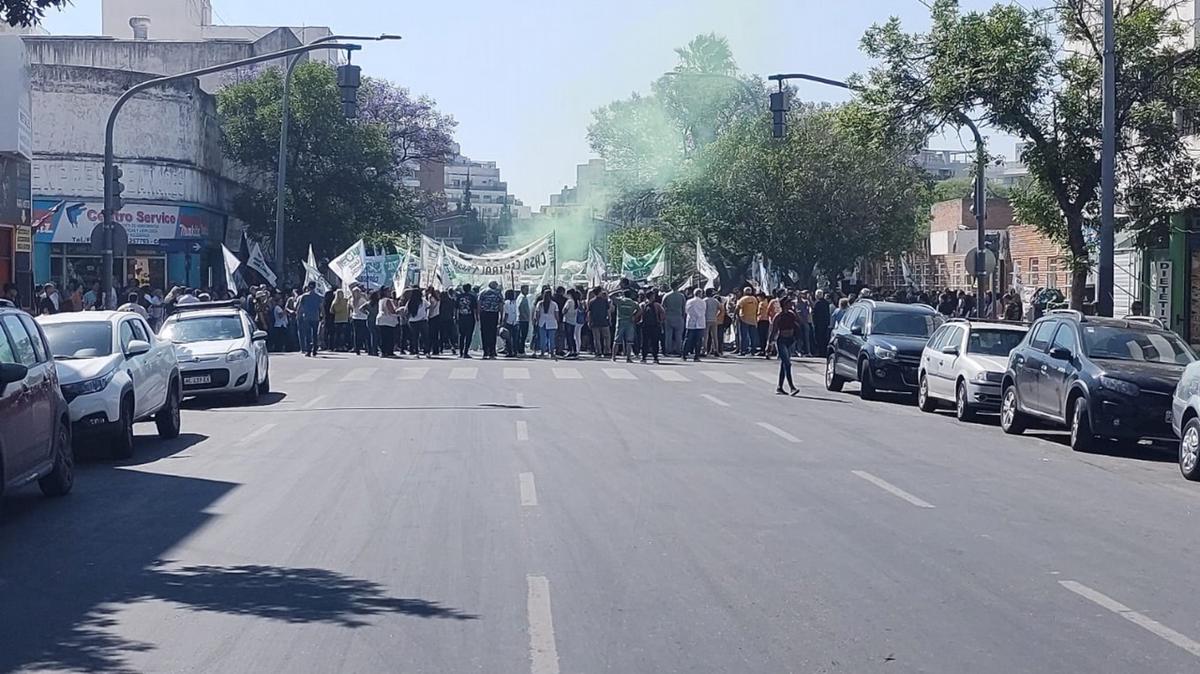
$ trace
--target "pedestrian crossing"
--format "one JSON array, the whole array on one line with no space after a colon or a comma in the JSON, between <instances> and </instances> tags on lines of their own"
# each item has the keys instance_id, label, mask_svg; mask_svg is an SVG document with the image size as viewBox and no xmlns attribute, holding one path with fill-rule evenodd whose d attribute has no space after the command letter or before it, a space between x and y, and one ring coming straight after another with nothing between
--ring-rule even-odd
<instances>
[{"instance_id":1,"label":"pedestrian crossing","mask_svg":"<svg viewBox=\"0 0 1200 674\"><path fill-rule=\"evenodd\" d=\"M775 385L778 375L776 371L742 368L727 370L705 369L689 366L661 367L608 367L555 365L551 367L460 367L404 366L394 362L381 366L366 366L337 370L330 368L315 368L288 375L276 372L276 380L282 384L325 384L337 382L349 383L385 380L410 382L443 380L460 381L472 381L484 379L500 379L508 381L582 381L586 380L655 381L671 384L695 383L738 386L760 382ZM823 385L822 375L795 367L794 378L799 385Z\"/></svg>"}]
</instances>

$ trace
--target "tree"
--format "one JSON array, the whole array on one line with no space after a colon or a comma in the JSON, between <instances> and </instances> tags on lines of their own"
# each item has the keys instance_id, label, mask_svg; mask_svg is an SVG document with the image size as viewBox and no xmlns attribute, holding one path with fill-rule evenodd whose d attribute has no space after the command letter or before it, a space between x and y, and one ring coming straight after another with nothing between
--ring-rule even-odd
<instances>
[{"instance_id":1,"label":"tree","mask_svg":"<svg viewBox=\"0 0 1200 674\"><path fill-rule=\"evenodd\" d=\"M926 179L920 170L906 162L907 154L890 147L863 145L845 126L846 109L799 105L789 116L786 139L772 138L770 120L762 115L747 119L711 144L691 167L688 176L675 182L668 192L663 218L684 241L698 234L707 249L726 265L742 266L756 253L765 253L777 269L795 271L803 285L810 285L815 266L833 274L852 267L860 257L907 250L912 246L928 217L929 195Z\"/></svg>"},{"instance_id":2,"label":"tree","mask_svg":"<svg viewBox=\"0 0 1200 674\"><path fill-rule=\"evenodd\" d=\"M904 33L898 18L870 28L862 41L865 52L880 61L863 81L862 103L893 130L928 128L950 120L959 112L971 112L996 129L1022 137L1026 144L1022 158L1030 168L1031 181L1012 195L1018 216L1067 247L1072 259L1071 306L1081 307L1092 253L1087 232L1095 216L1100 180L1101 112L1101 0L1055 0L1045 9L1028 9L1019 3L998 4L986 12L960 12L957 0L934 0L931 4L932 27L925 33ZM1117 3L1116 26L1118 201L1142 241L1165 233L1168 215L1196 205L1197 164L1185 149L1175 118L1176 110L1194 110L1200 102L1200 52L1182 47L1191 25L1175 18L1180 1L1130 0Z\"/></svg>"},{"instance_id":3,"label":"tree","mask_svg":"<svg viewBox=\"0 0 1200 674\"><path fill-rule=\"evenodd\" d=\"M0 19L12 27L28 27L38 23L44 16L46 9L51 8L61 9L70 4L71 0L0 0Z\"/></svg>"},{"instance_id":4,"label":"tree","mask_svg":"<svg viewBox=\"0 0 1200 674\"><path fill-rule=\"evenodd\" d=\"M365 77L360 90L361 103L359 113L360 120L382 126L393 149L393 161L399 165L411 160L443 159L453 153L453 134L457 124L453 117L437 110L435 101L427 96L413 97L407 89L382 79Z\"/></svg>"},{"instance_id":5,"label":"tree","mask_svg":"<svg viewBox=\"0 0 1200 674\"><path fill-rule=\"evenodd\" d=\"M645 226L630 226L613 229L608 236L608 258L610 267L615 271L619 271L623 252L632 256L643 256L653 251L664 243L663 233L657 228Z\"/></svg>"},{"instance_id":6,"label":"tree","mask_svg":"<svg viewBox=\"0 0 1200 674\"><path fill-rule=\"evenodd\" d=\"M395 145L387 124L376 121L353 121L344 119L333 69L321 63L304 63L296 69L291 94L292 115L289 134L285 253L291 263L306 255L309 244L326 256L336 255L360 237L378 244L418 228L421 203L414 191L404 188ZM256 188L247 188L234 199L234 211L257 238L270 239L274 233L275 193L273 188L277 165L282 89L281 72L271 68L250 81L226 87L217 95L226 155L245 169ZM291 269L293 265L276 261L279 268Z\"/></svg>"}]
</instances>

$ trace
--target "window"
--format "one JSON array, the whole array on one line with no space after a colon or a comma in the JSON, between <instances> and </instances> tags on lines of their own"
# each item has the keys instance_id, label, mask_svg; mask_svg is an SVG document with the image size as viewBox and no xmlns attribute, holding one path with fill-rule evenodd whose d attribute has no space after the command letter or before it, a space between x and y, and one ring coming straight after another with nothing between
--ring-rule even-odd
<instances>
[{"instance_id":1,"label":"window","mask_svg":"<svg viewBox=\"0 0 1200 674\"><path fill-rule=\"evenodd\" d=\"M951 326L946 330L946 337L938 347L939 349L946 346L961 346L961 343L963 335L963 327Z\"/></svg>"},{"instance_id":2,"label":"window","mask_svg":"<svg viewBox=\"0 0 1200 674\"><path fill-rule=\"evenodd\" d=\"M127 351L130 342L134 340L134 334L132 328L132 320L126 320L120 324L119 332L122 351Z\"/></svg>"},{"instance_id":3,"label":"window","mask_svg":"<svg viewBox=\"0 0 1200 674\"><path fill-rule=\"evenodd\" d=\"M948 336L952 328L944 326L937 331L931 337L926 347L935 350L940 350L945 343Z\"/></svg>"},{"instance_id":4,"label":"window","mask_svg":"<svg viewBox=\"0 0 1200 674\"><path fill-rule=\"evenodd\" d=\"M1041 275L1035 272L1030 274L1030 284L1034 286L1038 286L1041 282Z\"/></svg>"},{"instance_id":5,"label":"window","mask_svg":"<svg viewBox=\"0 0 1200 674\"><path fill-rule=\"evenodd\" d=\"M969 339L968 352L976 354L1007 357L1012 350L1017 347L1023 338L1025 333L1019 330L976 329L972 331Z\"/></svg>"},{"instance_id":6,"label":"window","mask_svg":"<svg viewBox=\"0 0 1200 674\"><path fill-rule=\"evenodd\" d=\"M1040 271L1039 265L1040 259L1037 257L1030 257L1028 261L1029 263L1028 271L1032 272L1036 272Z\"/></svg>"},{"instance_id":7,"label":"window","mask_svg":"<svg viewBox=\"0 0 1200 674\"><path fill-rule=\"evenodd\" d=\"M1073 355L1078 351L1074 329L1068 324L1063 324L1056 333L1051 344L1052 348L1063 348L1068 349Z\"/></svg>"},{"instance_id":8,"label":"window","mask_svg":"<svg viewBox=\"0 0 1200 674\"><path fill-rule=\"evenodd\" d=\"M135 339L147 342L149 342L148 331L140 319L135 319L128 322L131 324Z\"/></svg>"},{"instance_id":9,"label":"window","mask_svg":"<svg viewBox=\"0 0 1200 674\"><path fill-rule=\"evenodd\" d=\"M1095 358L1135 361L1143 361L1186 365L1196 359L1190 348L1172 332L1144 331L1117 327L1088 325L1084 330L1084 342L1088 355Z\"/></svg>"},{"instance_id":10,"label":"window","mask_svg":"<svg viewBox=\"0 0 1200 674\"><path fill-rule=\"evenodd\" d=\"M878 311L872 319L872 334L907 336L926 338L940 325L942 318L940 314L929 314L912 312Z\"/></svg>"},{"instance_id":11,"label":"window","mask_svg":"<svg viewBox=\"0 0 1200 674\"><path fill-rule=\"evenodd\" d=\"M1048 272L1058 272L1059 258L1055 257L1049 257L1048 260Z\"/></svg>"},{"instance_id":12,"label":"window","mask_svg":"<svg viewBox=\"0 0 1200 674\"><path fill-rule=\"evenodd\" d=\"M85 322L55 323L42 326L50 346L50 352L56 359L75 359L107 356L112 353L112 333L111 324L106 321L89 321Z\"/></svg>"},{"instance_id":13,"label":"window","mask_svg":"<svg viewBox=\"0 0 1200 674\"><path fill-rule=\"evenodd\" d=\"M243 320L238 316L206 316L197 318L181 319L168 322L162 329L161 338L177 343L183 343L203 341L216 341L240 339L246 335Z\"/></svg>"},{"instance_id":14,"label":"window","mask_svg":"<svg viewBox=\"0 0 1200 674\"><path fill-rule=\"evenodd\" d=\"M0 327L0 363L14 364L17 362L13 348L3 329Z\"/></svg>"},{"instance_id":15,"label":"window","mask_svg":"<svg viewBox=\"0 0 1200 674\"><path fill-rule=\"evenodd\" d=\"M31 343L35 351L38 362L45 362L49 359L48 356L46 346L42 339L41 333L30 315L22 314L20 318L31 338Z\"/></svg>"},{"instance_id":16,"label":"window","mask_svg":"<svg viewBox=\"0 0 1200 674\"><path fill-rule=\"evenodd\" d=\"M15 313L3 317L3 324L10 336L17 362L31 368L37 364L37 357L30 336Z\"/></svg>"},{"instance_id":17,"label":"window","mask_svg":"<svg viewBox=\"0 0 1200 674\"><path fill-rule=\"evenodd\" d=\"M1044 350L1049 343L1054 329L1058 323L1054 321L1042 321L1036 325L1030 339L1030 346L1035 349Z\"/></svg>"},{"instance_id":18,"label":"window","mask_svg":"<svg viewBox=\"0 0 1200 674\"><path fill-rule=\"evenodd\" d=\"M867 315L867 311L860 307L852 314L850 321L850 327L853 328L857 327L861 329L866 327L865 326Z\"/></svg>"}]
</instances>

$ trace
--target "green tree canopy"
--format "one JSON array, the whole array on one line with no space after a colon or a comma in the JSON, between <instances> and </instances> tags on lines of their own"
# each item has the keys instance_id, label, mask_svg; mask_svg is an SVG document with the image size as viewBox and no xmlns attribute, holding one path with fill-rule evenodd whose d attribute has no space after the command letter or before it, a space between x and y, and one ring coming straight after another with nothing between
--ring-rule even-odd
<instances>
[{"instance_id":1,"label":"green tree canopy","mask_svg":"<svg viewBox=\"0 0 1200 674\"><path fill-rule=\"evenodd\" d=\"M27 27L38 23L44 16L46 9L51 8L60 9L70 4L70 0L0 0L0 20L11 26Z\"/></svg>"},{"instance_id":2,"label":"green tree canopy","mask_svg":"<svg viewBox=\"0 0 1200 674\"><path fill-rule=\"evenodd\" d=\"M376 114L371 122L344 119L333 69L323 64L305 63L297 68L292 82L285 240L287 261L293 262L304 257L310 242L320 255L332 257L362 236L372 242L390 241L417 228L420 204L416 194L402 185L397 153L400 140ZM235 199L235 211L256 238L271 239L274 231L275 197L273 182L277 167L282 91L281 71L271 68L252 80L227 87L217 95L226 155L250 172L250 181L260 187L247 189Z\"/></svg>"},{"instance_id":3,"label":"green tree canopy","mask_svg":"<svg viewBox=\"0 0 1200 674\"><path fill-rule=\"evenodd\" d=\"M872 113L859 120L880 130L911 135L954 118L955 112L969 112L996 129L1018 136L1027 143L1022 159L1028 164L1032 180L1013 195L1018 215L1066 246L1073 259L1071 302L1077 308L1082 302L1091 258L1087 224L1095 218L1100 180L1101 113L1101 0L1057 0L1046 9L1031 9L1020 3L1002 3L982 12L962 12L956 0L935 0L930 4L932 25L926 33L905 33L897 18L871 28L863 39L863 49L878 62L861 84L865 89L861 104ZM1118 203L1144 240L1164 232L1168 214L1196 205L1197 163L1187 152L1175 121L1176 110L1194 110L1200 102L1200 55L1183 39L1193 25L1176 17L1174 3L1134 0L1116 3Z\"/></svg>"}]
</instances>

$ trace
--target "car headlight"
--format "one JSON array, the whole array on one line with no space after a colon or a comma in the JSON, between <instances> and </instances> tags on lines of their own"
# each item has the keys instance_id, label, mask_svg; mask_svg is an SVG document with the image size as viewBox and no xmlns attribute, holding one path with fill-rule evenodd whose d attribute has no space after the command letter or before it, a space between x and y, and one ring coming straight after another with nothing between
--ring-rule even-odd
<instances>
[{"instance_id":1,"label":"car headlight","mask_svg":"<svg viewBox=\"0 0 1200 674\"><path fill-rule=\"evenodd\" d=\"M105 389L115 376L116 369L114 368L98 377L84 381L62 385L61 390L65 398L70 400L80 396L99 392Z\"/></svg>"},{"instance_id":2,"label":"car headlight","mask_svg":"<svg viewBox=\"0 0 1200 674\"><path fill-rule=\"evenodd\" d=\"M873 346L873 352L876 357L882 360L894 360L897 356L897 352L893 349L878 345Z\"/></svg>"},{"instance_id":3,"label":"car headlight","mask_svg":"<svg viewBox=\"0 0 1200 674\"><path fill-rule=\"evenodd\" d=\"M973 378L975 382L986 383L998 383L1002 381L1003 377L1003 373L990 371L980 371Z\"/></svg>"},{"instance_id":4,"label":"car headlight","mask_svg":"<svg viewBox=\"0 0 1200 674\"><path fill-rule=\"evenodd\" d=\"M1119 393L1126 396L1133 397L1138 396L1140 392L1139 388L1136 384L1126 381L1105 376L1099 377L1099 383L1102 388Z\"/></svg>"},{"instance_id":5,"label":"car headlight","mask_svg":"<svg viewBox=\"0 0 1200 674\"><path fill-rule=\"evenodd\" d=\"M229 352L226 357L227 362L236 362L250 358L250 354L247 350L238 348L240 349L235 349Z\"/></svg>"}]
</instances>

